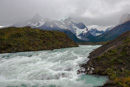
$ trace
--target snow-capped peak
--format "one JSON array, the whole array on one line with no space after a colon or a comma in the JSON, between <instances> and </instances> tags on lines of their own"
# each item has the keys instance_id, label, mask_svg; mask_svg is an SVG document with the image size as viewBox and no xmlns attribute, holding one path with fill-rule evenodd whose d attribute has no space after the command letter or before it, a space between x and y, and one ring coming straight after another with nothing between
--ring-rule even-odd
<instances>
[{"instance_id":1,"label":"snow-capped peak","mask_svg":"<svg viewBox=\"0 0 130 87\"><path fill-rule=\"evenodd\" d=\"M77 23L73 22L71 18L70 17L63 20L61 20L61 21L63 25L62 26L66 27L64 28L69 30L79 38L81 38L80 35L81 33L84 34L88 32L88 28L82 23Z\"/></svg>"},{"instance_id":2,"label":"snow-capped peak","mask_svg":"<svg viewBox=\"0 0 130 87\"><path fill-rule=\"evenodd\" d=\"M73 22L71 18L67 18L65 19L55 20L45 21L48 23L45 23L46 26L52 28L56 27L61 29L65 29L70 31L78 37L81 38L78 36L82 33L84 33L88 32L88 28L82 23L77 23Z\"/></svg>"},{"instance_id":3,"label":"snow-capped peak","mask_svg":"<svg viewBox=\"0 0 130 87\"><path fill-rule=\"evenodd\" d=\"M79 35L83 34L83 35L87 33L88 31L87 27L86 27L82 29L78 28L77 26L73 26L74 30L75 28L76 35L80 40L81 38L81 36Z\"/></svg>"}]
</instances>

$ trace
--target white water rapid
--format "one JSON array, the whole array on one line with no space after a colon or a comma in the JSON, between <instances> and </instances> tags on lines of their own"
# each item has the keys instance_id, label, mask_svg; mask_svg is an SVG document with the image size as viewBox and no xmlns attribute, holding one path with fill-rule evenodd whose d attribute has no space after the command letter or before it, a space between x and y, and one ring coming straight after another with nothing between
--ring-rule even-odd
<instances>
[{"instance_id":1,"label":"white water rapid","mask_svg":"<svg viewBox=\"0 0 130 87\"><path fill-rule=\"evenodd\" d=\"M80 45L80 47L68 48L60 49L56 49L52 51L42 51L28 52L12 53L0 54L0 87L93 87L102 85L107 81L107 77L99 76L88 75L82 74L77 74L77 70L81 69L80 68L79 65L87 62L88 60L87 56L88 56L90 52L99 47L99 45L95 46L89 45Z\"/></svg>"}]
</instances>

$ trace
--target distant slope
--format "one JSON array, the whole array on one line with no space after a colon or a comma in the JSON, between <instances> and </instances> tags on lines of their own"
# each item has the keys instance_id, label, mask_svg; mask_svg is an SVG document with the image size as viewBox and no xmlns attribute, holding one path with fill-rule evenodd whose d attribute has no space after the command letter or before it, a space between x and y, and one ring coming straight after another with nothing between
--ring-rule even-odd
<instances>
[{"instance_id":1,"label":"distant slope","mask_svg":"<svg viewBox=\"0 0 130 87\"><path fill-rule=\"evenodd\" d=\"M90 59L87 64L82 65L82 67L84 67L85 68L87 73L99 74L104 75L108 75L112 81L110 81L112 82L107 84L103 87L129 87L130 85L130 31L128 32L127 32L123 34L117 38L111 41L97 49L91 53L89 57Z\"/></svg>"},{"instance_id":2,"label":"distant slope","mask_svg":"<svg viewBox=\"0 0 130 87\"><path fill-rule=\"evenodd\" d=\"M130 21L128 21L115 27L109 31L104 33L101 35L97 37L96 36L95 42L99 42L111 40L115 39L117 37L125 32L130 31Z\"/></svg>"},{"instance_id":3,"label":"distant slope","mask_svg":"<svg viewBox=\"0 0 130 87\"><path fill-rule=\"evenodd\" d=\"M47 31L43 30L35 29L28 27L17 28L13 27L9 27L9 28L0 29L0 53L14 52L29 51L47 50L57 49L58 48L73 47L78 46L75 42L70 39L67 35L61 32L55 31Z\"/></svg>"}]
</instances>

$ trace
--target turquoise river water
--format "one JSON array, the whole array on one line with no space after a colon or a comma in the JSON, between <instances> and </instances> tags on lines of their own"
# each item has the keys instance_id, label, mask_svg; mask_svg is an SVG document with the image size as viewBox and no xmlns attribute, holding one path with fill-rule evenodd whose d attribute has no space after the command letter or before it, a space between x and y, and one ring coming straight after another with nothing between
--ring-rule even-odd
<instances>
[{"instance_id":1,"label":"turquoise river water","mask_svg":"<svg viewBox=\"0 0 130 87\"><path fill-rule=\"evenodd\" d=\"M0 87L91 87L100 86L104 84L108 79L108 78L104 76L87 75L83 74L85 73L77 74L77 70L82 69L80 70L85 70L78 65L85 63L90 59L87 58L90 52L99 47L101 46L99 45L94 45L96 46L88 45L80 45L79 47L67 48L60 49L56 49L52 51L42 51L28 52L12 53L0 54Z\"/></svg>"}]
</instances>

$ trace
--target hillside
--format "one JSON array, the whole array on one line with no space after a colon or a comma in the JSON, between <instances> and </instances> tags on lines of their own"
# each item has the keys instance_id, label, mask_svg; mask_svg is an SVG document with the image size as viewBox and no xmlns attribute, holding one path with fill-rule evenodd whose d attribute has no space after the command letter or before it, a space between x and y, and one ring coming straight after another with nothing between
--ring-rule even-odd
<instances>
[{"instance_id":1,"label":"hillside","mask_svg":"<svg viewBox=\"0 0 130 87\"><path fill-rule=\"evenodd\" d=\"M75 42L70 39L67 35L61 32L55 31L47 31L38 29L34 29L29 27L15 28L17 27L10 27L8 28L0 29L0 53L10 53L15 52L30 51L47 50L49 50L61 48L70 47L74 47L78 46Z\"/></svg>"},{"instance_id":2,"label":"hillside","mask_svg":"<svg viewBox=\"0 0 130 87\"><path fill-rule=\"evenodd\" d=\"M130 83L130 31L128 32L127 32L123 34L114 40L111 41L97 49L91 53L89 57L90 59L87 64L86 64L83 65L81 66L85 68L87 73L92 74L108 75L111 80L112 81L104 86L105 87L129 87Z\"/></svg>"}]
</instances>

